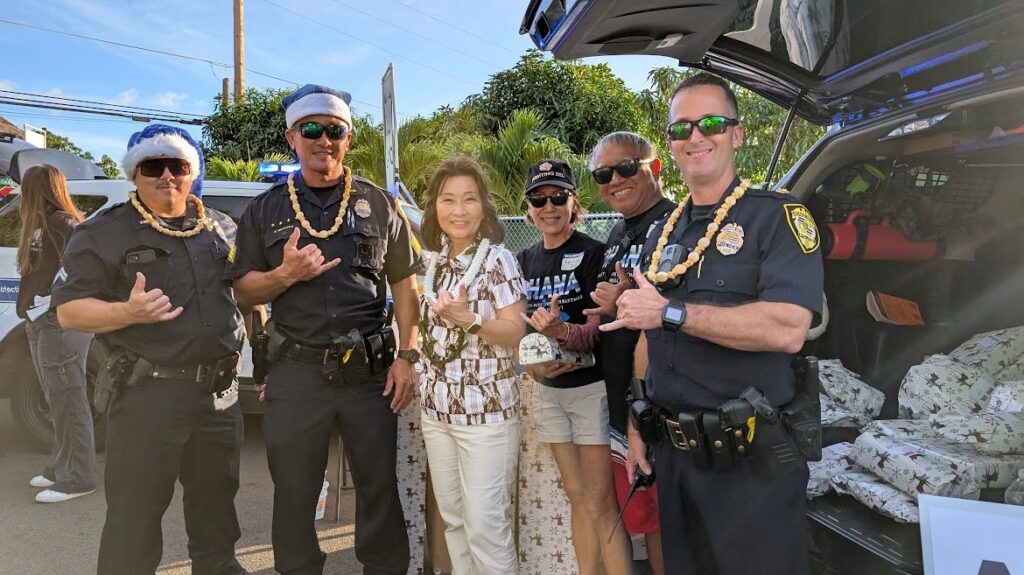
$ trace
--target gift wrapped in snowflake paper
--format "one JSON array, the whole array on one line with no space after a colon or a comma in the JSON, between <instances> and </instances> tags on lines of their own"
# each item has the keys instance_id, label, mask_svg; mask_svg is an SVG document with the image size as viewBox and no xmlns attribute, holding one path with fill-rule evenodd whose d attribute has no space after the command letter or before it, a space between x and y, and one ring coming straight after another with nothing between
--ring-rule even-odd
<instances>
[{"instance_id":1,"label":"gift wrapped in snowflake paper","mask_svg":"<svg viewBox=\"0 0 1024 575\"><path fill-rule=\"evenodd\" d=\"M519 343L519 360L522 365L540 365L555 362L576 365L582 367L589 367L595 365L595 359L592 352L580 352L563 349L555 339L536 332L526 335Z\"/></svg>"}]
</instances>

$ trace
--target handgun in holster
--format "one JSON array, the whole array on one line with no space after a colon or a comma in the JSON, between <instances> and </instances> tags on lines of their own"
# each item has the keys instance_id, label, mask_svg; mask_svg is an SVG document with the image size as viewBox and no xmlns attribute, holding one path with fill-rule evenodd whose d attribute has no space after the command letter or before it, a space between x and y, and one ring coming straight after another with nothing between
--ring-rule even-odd
<instances>
[{"instance_id":1,"label":"handgun in holster","mask_svg":"<svg viewBox=\"0 0 1024 575\"><path fill-rule=\"evenodd\" d=\"M795 359L793 367L795 373L796 393L793 399L781 409L781 419L800 452L807 461L820 461L822 456L822 441L819 368L817 358L812 355Z\"/></svg>"},{"instance_id":2,"label":"handgun in holster","mask_svg":"<svg viewBox=\"0 0 1024 575\"><path fill-rule=\"evenodd\" d=\"M364 339L358 329L354 328L345 335L334 338L325 352L324 362L322 368L322 376L332 384L340 384L345 380L344 375L357 378L360 373L369 373L369 364Z\"/></svg>"},{"instance_id":3,"label":"handgun in holster","mask_svg":"<svg viewBox=\"0 0 1024 575\"><path fill-rule=\"evenodd\" d=\"M781 410L775 408L760 391L753 387L749 387L741 394L740 398L750 405L753 411L752 431L749 435L751 452L755 469L758 473L768 477L784 476L803 468L805 464L792 438L783 424Z\"/></svg>"},{"instance_id":4,"label":"handgun in holster","mask_svg":"<svg viewBox=\"0 0 1024 575\"><path fill-rule=\"evenodd\" d=\"M660 441L660 432L658 426L657 408L646 398L646 391L642 384L643 380L635 378L630 382L629 395L629 417L633 427L640 435L645 445L653 445Z\"/></svg>"},{"instance_id":5,"label":"handgun in holster","mask_svg":"<svg viewBox=\"0 0 1024 575\"><path fill-rule=\"evenodd\" d=\"M93 403L96 413L102 416L108 411L118 390L125 386L130 378L137 359L135 355L123 348L112 347L100 338L95 338L92 343L91 352L97 356L102 365L96 377L93 395Z\"/></svg>"},{"instance_id":6,"label":"handgun in holster","mask_svg":"<svg viewBox=\"0 0 1024 575\"><path fill-rule=\"evenodd\" d=\"M264 382L269 371L270 366L268 356L269 337L263 324L261 314L257 311L253 311L251 317L252 325L251 329L253 334L250 339L250 343L252 351L253 371L253 381L255 385L260 385Z\"/></svg>"}]
</instances>

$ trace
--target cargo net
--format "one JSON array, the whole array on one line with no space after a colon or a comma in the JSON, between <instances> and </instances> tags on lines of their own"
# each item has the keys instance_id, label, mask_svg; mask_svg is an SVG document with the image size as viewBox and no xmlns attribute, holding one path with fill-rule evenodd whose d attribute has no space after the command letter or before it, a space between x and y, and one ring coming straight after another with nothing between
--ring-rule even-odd
<instances>
[{"instance_id":1,"label":"cargo net","mask_svg":"<svg viewBox=\"0 0 1024 575\"><path fill-rule=\"evenodd\" d=\"M889 165L858 164L843 169L829 178L824 186L825 208L818 216L821 222L838 223L846 221L851 212L861 209L869 214L868 221L873 224L879 223L886 217L891 217L893 224L903 229L909 239L921 241L940 238L954 218L962 223L970 220L975 212L991 195L996 174L994 170L960 169L954 172L935 169L927 166Z\"/></svg>"}]
</instances>

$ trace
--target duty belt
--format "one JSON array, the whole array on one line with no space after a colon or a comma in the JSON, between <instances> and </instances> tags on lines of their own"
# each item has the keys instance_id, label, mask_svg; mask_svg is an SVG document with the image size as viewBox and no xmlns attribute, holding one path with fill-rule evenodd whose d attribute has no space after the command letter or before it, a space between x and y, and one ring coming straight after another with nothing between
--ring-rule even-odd
<instances>
[{"instance_id":1,"label":"duty belt","mask_svg":"<svg viewBox=\"0 0 1024 575\"><path fill-rule=\"evenodd\" d=\"M698 466L719 469L729 469L736 465L736 457L749 455L750 447L747 425L735 425L723 419L719 410L682 411L673 419L666 410L658 409L657 421L659 433L677 449L692 453Z\"/></svg>"},{"instance_id":2,"label":"duty belt","mask_svg":"<svg viewBox=\"0 0 1024 575\"><path fill-rule=\"evenodd\" d=\"M168 366L150 363L143 358L139 358L136 363L136 368L140 370L145 369L138 375L159 379L192 380L204 391L215 393L228 388L233 380L237 370L239 357L237 352L211 363L188 366Z\"/></svg>"}]
</instances>

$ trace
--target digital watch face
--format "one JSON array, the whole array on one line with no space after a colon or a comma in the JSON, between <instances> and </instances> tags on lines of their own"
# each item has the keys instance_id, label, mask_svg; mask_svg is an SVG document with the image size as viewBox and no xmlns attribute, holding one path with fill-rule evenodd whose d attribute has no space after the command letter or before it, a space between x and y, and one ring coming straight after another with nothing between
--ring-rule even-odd
<instances>
[{"instance_id":1,"label":"digital watch face","mask_svg":"<svg viewBox=\"0 0 1024 575\"><path fill-rule=\"evenodd\" d=\"M674 307L667 307L664 316L666 320L670 322L677 323L682 320L683 313L683 309Z\"/></svg>"}]
</instances>

